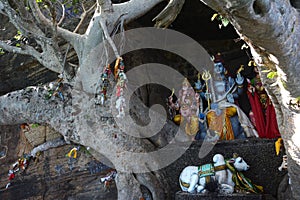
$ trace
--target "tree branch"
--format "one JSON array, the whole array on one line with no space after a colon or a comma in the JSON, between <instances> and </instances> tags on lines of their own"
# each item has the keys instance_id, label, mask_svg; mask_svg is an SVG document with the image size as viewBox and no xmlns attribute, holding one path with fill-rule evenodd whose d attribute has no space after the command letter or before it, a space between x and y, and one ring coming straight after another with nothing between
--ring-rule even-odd
<instances>
[{"instance_id":1,"label":"tree branch","mask_svg":"<svg viewBox=\"0 0 300 200\"><path fill-rule=\"evenodd\" d=\"M5 9L3 2L0 1L0 14L6 15L5 11L4 13L4 7Z\"/></svg>"},{"instance_id":2,"label":"tree branch","mask_svg":"<svg viewBox=\"0 0 300 200\"><path fill-rule=\"evenodd\" d=\"M95 3L93 6L92 6L87 10L85 9L83 4L82 3L83 11L84 11L81 15L80 21L76 27L73 32L76 33L77 33L79 29L82 25L87 16L95 9L96 5Z\"/></svg>"},{"instance_id":3,"label":"tree branch","mask_svg":"<svg viewBox=\"0 0 300 200\"><path fill-rule=\"evenodd\" d=\"M152 1L146 0L131 0L129 1L124 3L118 4L114 4L113 7L114 13L118 13L120 15L116 16L115 17L114 22L116 22L119 17L124 15L124 19L126 23L128 23L142 16L150 10L156 5L165 0L150 0Z\"/></svg>"},{"instance_id":4,"label":"tree branch","mask_svg":"<svg viewBox=\"0 0 300 200\"><path fill-rule=\"evenodd\" d=\"M170 0L168 4L153 20L153 21L155 20L156 22L155 27L159 27L166 28L175 20L177 16L180 12L185 2L185 0Z\"/></svg>"},{"instance_id":5,"label":"tree branch","mask_svg":"<svg viewBox=\"0 0 300 200\"><path fill-rule=\"evenodd\" d=\"M82 2L83 13L81 14L80 21L77 25L73 32L73 33L77 33L82 25L83 25L83 23L89 14L95 9L96 5L96 3L87 10L86 10L84 5ZM71 64L66 64L67 55L69 51L70 47L70 44L68 44L67 50L66 50L63 63L64 69L64 71L68 71L69 70L70 72L68 74L74 75L74 70L72 70L73 68ZM70 70L71 68L71 72ZM72 79L72 76L71 77Z\"/></svg>"},{"instance_id":6,"label":"tree branch","mask_svg":"<svg viewBox=\"0 0 300 200\"><path fill-rule=\"evenodd\" d=\"M10 22L20 31L26 36L31 37L33 37L38 40L42 41L46 43L50 43L50 39L45 37L44 34L35 24L29 23L26 21L22 20L18 13L12 8L11 7L7 1L3 0L2 2L3 8L5 11L5 12L10 19Z\"/></svg>"},{"instance_id":7,"label":"tree branch","mask_svg":"<svg viewBox=\"0 0 300 200\"><path fill-rule=\"evenodd\" d=\"M62 93L64 96L64 102L58 97L54 97L50 99L46 99L46 96L49 96L49 92L47 88L39 87L30 87L1 96L0 97L0 125L12 125L16 124L29 123L48 124L63 135L67 139L73 131L72 124L71 103L71 99L69 95L71 89L69 85L64 84L62 89Z\"/></svg>"},{"instance_id":8,"label":"tree branch","mask_svg":"<svg viewBox=\"0 0 300 200\"><path fill-rule=\"evenodd\" d=\"M29 55L35 57L39 57L40 55L41 54L32 47L28 45L25 45L20 48L21 47L12 46L0 40L0 47L4 49L9 52L25 55Z\"/></svg>"},{"instance_id":9,"label":"tree branch","mask_svg":"<svg viewBox=\"0 0 300 200\"><path fill-rule=\"evenodd\" d=\"M19 15L23 21L31 21L33 19L33 15L32 17L31 12L30 14L26 8L28 6L24 4L27 2L25 1L12 0L9 2L13 2L16 7L16 8L13 9L16 10L17 10Z\"/></svg>"},{"instance_id":10,"label":"tree branch","mask_svg":"<svg viewBox=\"0 0 300 200\"><path fill-rule=\"evenodd\" d=\"M57 33L72 45L76 51L79 51L79 45L82 39L81 39L82 37L80 35L60 27L57 27ZM37 0L29 0L30 6L32 10L32 12L36 20L43 25L47 27L52 27L53 25L51 21L44 16L39 7L36 1Z\"/></svg>"},{"instance_id":11,"label":"tree branch","mask_svg":"<svg viewBox=\"0 0 300 200\"><path fill-rule=\"evenodd\" d=\"M50 70L55 72L60 73L64 72L64 58L62 54L59 49L59 47L54 44L53 45L43 44L42 45L43 53L41 53L41 56L36 58L41 64Z\"/></svg>"},{"instance_id":12,"label":"tree branch","mask_svg":"<svg viewBox=\"0 0 300 200\"><path fill-rule=\"evenodd\" d=\"M97 3L97 9L96 11L100 13L102 13L102 11L105 12L112 11L113 9L111 0L97 0L96 5Z\"/></svg>"},{"instance_id":13,"label":"tree branch","mask_svg":"<svg viewBox=\"0 0 300 200\"><path fill-rule=\"evenodd\" d=\"M51 21L45 17L39 8L38 4L37 4L36 0L30 0L28 1L34 17L37 22L42 25L46 25L50 26L51 25Z\"/></svg>"},{"instance_id":14,"label":"tree branch","mask_svg":"<svg viewBox=\"0 0 300 200\"><path fill-rule=\"evenodd\" d=\"M65 18L65 8L64 4L63 4L60 2L59 2L62 8L62 17L61 18L57 24L57 26L60 26Z\"/></svg>"},{"instance_id":15,"label":"tree branch","mask_svg":"<svg viewBox=\"0 0 300 200\"><path fill-rule=\"evenodd\" d=\"M106 30L102 30L109 41L109 34L113 29L117 23L121 18L127 23L141 16L163 0L153 0L149 1L143 0L132 0L124 3L118 4L113 4L113 9L110 8L110 0L103 0L98 2L99 7L102 3L102 9L102 13L96 11L90 23L84 36L85 40L84 41L84 49L79 55L80 58L84 58L89 53L91 49L91 45L95 46L102 42L101 34L103 34L101 29L99 29L99 23L102 23L102 28L106 26ZM117 57L119 55L113 45L110 41L110 43ZM103 9L103 8L105 5L110 9ZM104 24L103 22L107 22Z\"/></svg>"},{"instance_id":16,"label":"tree branch","mask_svg":"<svg viewBox=\"0 0 300 200\"><path fill-rule=\"evenodd\" d=\"M61 73L63 69L62 64L62 58L58 49L56 45L50 38L45 37L45 35L36 24L22 20L18 13L9 5L8 1L2 1L2 5L4 6L5 11L10 19L11 23L19 30L20 30L23 35L29 38L34 38L41 47L43 49L43 53L38 53L32 46L26 45L20 49L13 48L3 43L2 44L3 47L8 48L8 51L15 51L19 53L31 55L34 57L42 64L47 68L55 72Z\"/></svg>"}]
</instances>

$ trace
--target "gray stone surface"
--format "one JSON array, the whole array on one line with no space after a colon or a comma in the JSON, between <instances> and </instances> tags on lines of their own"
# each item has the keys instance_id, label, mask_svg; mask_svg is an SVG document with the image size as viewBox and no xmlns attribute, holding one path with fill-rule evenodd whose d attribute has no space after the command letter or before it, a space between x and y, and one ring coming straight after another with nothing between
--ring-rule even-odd
<instances>
[{"instance_id":1,"label":"gray stone surface","mask_svg":"<svg viewBox=\"0 0 300 200\"><path fill-rule=\"evenodd\" d=\"M263 186L264 190L264 194L268 194L272 197L277 197L277 190L280 183L286 173L286 171L279 172L278 168L282 161L282 156L284 153L283 151L276 157L274 143L277 140L261 139L257 139L253 138L251 139L244 140L224 141L218 142L212 150L207 156L202 159L198 158L198 154L202 143L201 141L194 142L181 158L179 158L176 162L165 168L171 190L174 195L173 200L175 197L175 192L181 191L178 180L179 176L181 172L186 166L191 165L199 166L199 165L212 162L212 158L214 154L219 153L223 154L226 158L230 158L235 151L237 153L244 158L246 162L250 165L250 169L246 172L244 172L244 175L251 180L254 184ZM190 199L190 196L185 198Z\"/></svg>"},{"instance_id":2,"label":"gray stone surface","mask_svg":"<svg viewBox=\"0 0 300 200\"><path fill-rule=\"evenodd\" d=\"M245 195L241 194L223 195L213 194L209 195L201 194L189 194L185 192L177 192L176 195L175 200L200 200L198 199L205 200L215 200L219 199L226 200L268 200L274 199L272 196L268 195L249 194Z\"/></svg>"}]
</instances>

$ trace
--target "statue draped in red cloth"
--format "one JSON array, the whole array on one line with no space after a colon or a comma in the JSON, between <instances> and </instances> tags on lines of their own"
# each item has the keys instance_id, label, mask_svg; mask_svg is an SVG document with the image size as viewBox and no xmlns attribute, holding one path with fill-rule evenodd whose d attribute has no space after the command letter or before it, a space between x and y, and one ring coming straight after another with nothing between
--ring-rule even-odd
<instances>
[{"instance_id":1,"label":"statue draped in red cloth","mask_svg":"<svg viewBox=\"0 0 300 200\"><path fill-rule=\"evenodd\" d=\"M249 101L250 102L253 115L253 117L250 116L250 118L258 133L259 137L264 138L266 137L265 126L266 128L265 119L261 103L258 95L253 86L249 84L247 93Z\"/></svg>"},{"instance_id":2,"label":"statue draped in red cloth","mask_svg":"<svg viewBox=\"0 0 300 200\"><path fill-rule=\"evenodd\" d=\"M267 102L266 115L266 138L272 139L273 138L277 138L281 136L278 128L278 124L277 123L275 110L273 105L270 99L268 98Z\"/></svg>"},{"instance_id":3,"label":"statue draped in red cloth","mask_svg":"<svg viewBox=\"0 0 300 200\"><path fill-rule=\"evenodd\" d=\"M278 127L275 110L273 105L270 99L264 89L262 85L262 83L258 74L257 75L257 76L251 80L251 85L249 82L248 86L248 90L247 92L250 104L252 109L254 120L252 120L252 122L258 131L259 137L264 138L270 138L268 139L276 138L280 137L280 133Z\"/></svg>"}]
</instances>

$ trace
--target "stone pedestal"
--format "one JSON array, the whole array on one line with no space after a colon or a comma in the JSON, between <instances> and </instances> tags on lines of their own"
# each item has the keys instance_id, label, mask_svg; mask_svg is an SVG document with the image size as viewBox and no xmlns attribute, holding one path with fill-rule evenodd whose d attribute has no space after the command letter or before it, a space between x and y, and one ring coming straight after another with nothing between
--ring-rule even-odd
<instances>
[{"instance_id":1,"label":"stone pedestal","mask_svg":"<svg viewBox=\"0 0 300 200\"><path fill-rule=\"evenodd\" d=\"M282 155L284 155L284 151L281 151L278 157L276 154L274 144L276 140L256 138L251 138L244 140L219 141L214 147L208 155L203 158L198 157L202 144L201 140L193 142L183 155L177 160L165 169L167 180L170 184L170 190L172 191L172 195L171 199L175 199L176 192L181 191L179 184L178 178L183 169L187 166L199 166L207 163L211 163L214 155L218 153L222 153L226 159L232 157L232 153L238 153L238 155L242 156L250 167L248 171L243 172L244 175L251 180L254 184L262 186L264 191L263 198L266 199L270 199L266 194L272 198L277 196L278 187L286 172L277 170L282 162ZM176 197L179 200L186 198L187 199L214 199L208 196L188 196L182 193L183 197L179 199L180 195ZM184 145L177 144L176 148L184 148ZM240 199L240 196L234 196L229 199ZM256 199L260 199L259 196L255 196ZM214 198L219 199L219 196ZM220 198L221 199L227 199L229 198ZM247 199L252 197L250 195Z\"/></svg>"},{"instance_id":2,"label":"stone pedestal","mask_svg":"<svg viewBox=\"0 0 300 200\"><path fill-rule=\"evenodd\" d=\"M270 195L256 194L239 194L223 195L214 193L210 194L193 194L185 192L180 191L178 192L177 192L175 196L175 200L200 200L198 199L205 200L271 200L275 199Z\"/></svg>"}]
</instances>

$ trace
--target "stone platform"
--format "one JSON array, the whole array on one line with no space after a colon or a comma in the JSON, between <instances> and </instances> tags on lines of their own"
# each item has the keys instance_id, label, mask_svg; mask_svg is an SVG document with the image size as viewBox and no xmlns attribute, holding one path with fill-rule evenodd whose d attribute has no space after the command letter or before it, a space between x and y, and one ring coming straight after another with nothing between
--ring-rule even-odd
<instances>
[{"instance_id":1,"label":"stone platform","mask_svg":"<svg viewBox=\"0 0 300 200\"><path fill-rule=\"evenodd\" d=\"M208 200L215 199L274 199L277 195L278 187L286 173L285 171L279 171L278 168L282 162L282 155L284 155L284 151L281 151L277 157L274 145L276 139L248 138L250 139L243 140L219 141L209 153L203 159L198 157L202 145L202 141L194 141L182 156L173 163L167 167L165 169L167 180L170 186L170 190L172 194L171 199L181 200L208 199ZM215 197L208 196L204 196L200 194L188 196L183 193L176 193L181 190L180 188L178 178L182 170L187 166L199 166L207 163L211 163L214 154L220 153L224 155L225 158L230 158L234 152L243 157L250 167L248 171L242 173L256 185L263 186L264 192L263 196L255 195L256 196L247 195L246 197L241 195L228 197L214 196ZM185 147L185 145L176 144L176 149Z\"/></svg>"},{"instance_id":2,"label":"stone platform","mask_svg":"<svg viewBox=\"0 0 300 200\"><path fill-rule=\"evenodd\" d=\"M200 200L198 199L205 200L274 200L274 199L271 195L261 194L233 194L229 195L213 194L191 194L186 192L178 191L175 196L175 200Z\"/></svg>"}]
</instances>

